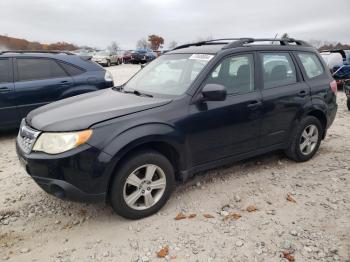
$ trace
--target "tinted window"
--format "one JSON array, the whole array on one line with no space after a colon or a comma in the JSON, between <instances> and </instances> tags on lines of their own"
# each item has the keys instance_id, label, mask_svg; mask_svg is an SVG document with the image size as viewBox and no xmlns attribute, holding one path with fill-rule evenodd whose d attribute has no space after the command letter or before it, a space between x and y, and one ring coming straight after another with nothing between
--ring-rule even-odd
<instances>
[{"instance_id":1,"label":"tinted window","mask_svg":"<svg viewBox=\"0 0 350 262\"><path fill-rule=\"evenodd\" d=\"M48 59L36 59L17 59L18 71L19 77L19 81L23 81L34 80L54 78L64 77L67 75L64 71L54 60Z\"/></svg>"},{"instance_id":2,"label":"tinted window","mask_svg":"<svg viewBox=\"0 0 350 262\"><path fill-rule=\"evenodd\" d=\"M59 62L60 64L69 75L73 76L81 74L85 72L84 70L72 65L66 63L60 62Z\"/></svg>"},{"instance_id":3,"label":"tinted window","mask_svg":"<svg viewBox=\"0 0 350 262\"><path fill-rule=\"evenodd\" d=\"M296 83L296 72L294 64L289 54L287 53L261 53L263 68L264 88L271 88Z\"/></svg>"},{"instance_id":4,"label":"tinted window","mask_svg":"<svg viewBox=\"0 0 350 262\"><path fill-rule=\"evenodd\" d=\"M0 59L0 83L4 83L11 82L10 69L10 63L8 59Z\"/></svg>"},{"instance_id":5,"label":"tinted window","mask_svg":"<svg viewBox=\"0 0 350 262\"><path fill-rule=\"evenodd\" d=\"M298 53L298 56L303 66L308 77L309 78L313 78L321 75L325 72L324 71L323 67L320 61L316 55L311 53Z\"/></svg>"},{"instance_id":6,"label":"tinted window","mask_svg":"<svg viewBox=\"0 0 350 262\"><path fill-rule=\"evenodd\" d=\"M249 54L243 55L230 57L223 60L220 64L216 66L212 73L209 76L206 82L207 83L219 84L225 86L228 94L241 93L245 93L253 91L255 89L254 84L254 64L253 55Z\"/></svg>"}]
</instances>

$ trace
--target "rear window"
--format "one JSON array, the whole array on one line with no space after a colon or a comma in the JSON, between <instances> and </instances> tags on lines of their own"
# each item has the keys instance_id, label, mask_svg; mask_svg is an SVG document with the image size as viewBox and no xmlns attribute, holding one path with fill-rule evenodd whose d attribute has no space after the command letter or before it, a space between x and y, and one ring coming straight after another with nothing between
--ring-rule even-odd
<instances>
[{"instance_id":1,"label":"rear window","mask_svg":"<svg viewBox=\"0 0 350 262\"><path fill-rule=\"evenodd\" d=\"M306 73L307 77L311 79L321 75L325 72L324 71L322 64L319 59L315 54L311 53L299 53L297 54L303 66Z\"/></svg>"},{"instance_id":2,"label":"rear window","mask_svg":"<svg viewBox=\"0 0 350 262\"><path fill-rule=\"evenodd\" d=\"M17 58L18 71L18 75L19 81L25 81L45 79L55 78L66 77L67 75L63 69L52 59L34 58Z\"/></svg>"},{"instance_id":3,"label":"rear window","mask_svg":"<svg viewBox=\"0 0 350 262\"><path fill-rule=\"evenodd\" d=\"M70 64L65 63L61 62L59 62L60 64L69 75L74 76L81 74L85 72L84 70Z\"/></svg>"},{"instance_id":4,"label":"rear window","mask_svg":"<svg viewBox=\"0 0 350 262\"><path fill-rule=\"evenodd\" d=\"M6 83L11 82L10 69L10 64L9 59L0 59L0 83Z\"/></svg>"}]
</instances>

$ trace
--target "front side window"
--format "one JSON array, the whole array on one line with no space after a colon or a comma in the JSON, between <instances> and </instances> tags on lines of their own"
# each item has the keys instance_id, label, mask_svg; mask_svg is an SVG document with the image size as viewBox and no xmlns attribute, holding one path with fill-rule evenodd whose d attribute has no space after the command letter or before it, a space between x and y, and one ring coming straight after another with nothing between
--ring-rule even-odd
<instances>
[{"instance_id":1,"label":"front side window","mask_svg":"<svg viewBox=\"0 0 350 262\"><path fill-rule=\"evenodd\" d=\"M6 83L11 82L10 69L10 63L9 59L0 59L0 83Z\"/></svg>"},{"instance_id":2,"label":"front side window","mask_svg":"<svg viewBox=\"0 0 350 262\"><path fill-rule=\"evenodd\" d=\"M295 66L289 54L287 53L261 53L263 71L264 87L265 89L288 85L292 84L297 82Z\"/></svg>"},{"instance_id":3,"label":"front side window","mask_svg":"<svg viewBox=\"0 0 350 262\"><path fill-rule=\"evenodd\" d=\"M320 61L316 55L312 53L299 53L297 54L303 66L307 76L310 79L321 75L325 72L324 71L323 67Z\"/></svg>"},{"instance_id":4,"label":"front side window","mask_svg":"<svg viewBox=\"0 0 350 262\"><path fill-rule=\"evenodd\" d=\"M67 75L63 69L52 59L32 58L21 58L17 59L18 71L18 75L19 81L25 81L45 79L55 78L66 77Z\"/></svg>"},{"instance_id":5,"label":"front side window","mask_svg":"<svg viewBox=\"0 0 350 262\"><path fill-rule=\"evenodd\" d=\"M130 81L125 84L124 89L128 91L136 90L141 92L153 94L168 95L174 96L175 95L180 95L186 92L194 80L213 56L211 55L189 54L171 54L167 55L164 55L158 58L139 71Z\"/></svg>"},{"instance_id":6,"label":"front side window","mask_svg":"<svg viewBox=\"0 0 350 262\"><path fill-rule=\"evenodd\" d=\"M225 86L228 94L232 94L247 93L252 91L255 89L254 84L254 60L252 54L247 54L225 58L221 63L216 66L206 81L207 84L219 84Z\"/></svg>"}]
</instances>

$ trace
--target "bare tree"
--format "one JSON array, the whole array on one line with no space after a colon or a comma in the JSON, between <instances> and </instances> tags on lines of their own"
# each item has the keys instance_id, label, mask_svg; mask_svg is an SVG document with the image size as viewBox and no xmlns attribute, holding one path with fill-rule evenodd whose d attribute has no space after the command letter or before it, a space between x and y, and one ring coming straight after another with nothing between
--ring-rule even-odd
<instances>
[{"instance_id":1,"label":"bare tree","mask_svg":"<svg viewBox=\"0 0 350 262\"><path fill-rule=\"evenodd\" d=\"M139 40L138 40L136 44L136 48L142 48L144 49L149 47L149 44L147 40L145 39L147 38L143 38Z\"/></svg>"},{"instance_id":2,"label":"bare tree","mask_svg":"<svg viewBox=\"0 0 350 262\"><path fill-rule=\"evenodd\" d=\"M281 37L281 39L286 39L291 37L287 34L289 33L284 33Z\"/></svg>"},{"instance_id":3,"label":"bare tree","mask_svg":"<svg viewBox=\"0 0 350 262\"><path fill-rule=\"evenodd\" d=\"M178 43L176 41L172 41L168 44L168 48L171 49L173 49L178 46Z\"/></svg>"},{"instance_id":4,"label":"bare tree","mask_svg":"<svg viewBox=\"0 0 350 262\"><path fill-rule=\"evenodd\" d=\"M108 50L110 51L117 52L120 48L118 43L114 41L113 41L109 47L108 45Z\"/></svg>"}]
</instances>

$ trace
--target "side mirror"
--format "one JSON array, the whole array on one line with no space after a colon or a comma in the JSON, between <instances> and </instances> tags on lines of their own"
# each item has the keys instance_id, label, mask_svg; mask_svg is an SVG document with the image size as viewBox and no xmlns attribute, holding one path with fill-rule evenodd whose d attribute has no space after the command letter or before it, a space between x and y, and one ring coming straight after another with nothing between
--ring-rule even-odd
<instances>
[{"instance_id":1,"label":"side mirror","mask_svg":"<svg viewBox=\"0 0 350 262\"><path fill-rule=\"evenodd\" d=\"M223 101L226 99L227 93L226 87L222 85L218 84L206 84L202 90L203 100L206 101Z\"/></svg>"}]
</instances>

